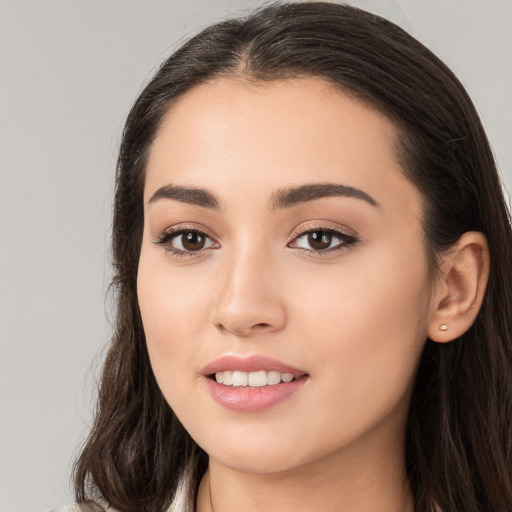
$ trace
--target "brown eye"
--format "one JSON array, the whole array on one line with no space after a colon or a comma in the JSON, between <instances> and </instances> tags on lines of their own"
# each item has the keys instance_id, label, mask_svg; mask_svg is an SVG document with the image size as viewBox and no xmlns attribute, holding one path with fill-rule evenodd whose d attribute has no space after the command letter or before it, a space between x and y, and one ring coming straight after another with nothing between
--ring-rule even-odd
<instances>
[{"instance_id":1,"label":"brown eye","mask_svg":"<svg viewBox=\"0 0 512 512\"><path fill-rule=\"evenodd\" d=\"M308 233L308 239L308 243L312 249L317 250L323 250L327 249L331 246L333 235L332 237L332 233L325 231L316 231Z\"/></svg>"},{"instance_id":2,"label":"brown eye","mask_svg":"<svg viewBox=\"0 0 512 512\"><path fill-rule=\"evenodd\" d=\"M333 229L314 229L304 232L295 238L288 246L294 248L302 249L312 253L321 254L334 253L338 250L345 249L353 245L357 242L357 236Z\"/></svg>"},{"instance_id":3,"label":"brown eye","mask_svg":"<svg viewBox=\"0 0 512 512\"><path fill-rule=\"evenodd\" d=\"M205 235L197 231L188 231L190 232L185 232L179 235L177 238L181 238L181 244L184 250L191 251L197 251L203 249L205 245L206 239Z\"/></svg>"},{"instance_id":4,"label":"brown eye","mask_svg":"<svg viewBox=\"0 0 512 512\"><path fill-rule=\"evenodd\" d=\"M163 247L168 252L177 256L194 255L209 249L218 248L218 244L210 237L203 232L191 229L184 229L162 234L159 238L155 240L155 244Z\"/></svg>"}]
</instances>

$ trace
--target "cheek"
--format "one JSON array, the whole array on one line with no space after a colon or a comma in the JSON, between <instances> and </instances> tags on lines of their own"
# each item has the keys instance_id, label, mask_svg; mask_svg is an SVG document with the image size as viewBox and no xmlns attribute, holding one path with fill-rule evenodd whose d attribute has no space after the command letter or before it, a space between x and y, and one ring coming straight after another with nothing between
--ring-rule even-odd
<instances>
[{"instance_id":1,"label":"cheek","mask_svg":"<svg viewBox=\"0 0 512 512\"><path fill-rule=\"evenodd\" d=\"M320 330L331 328L333 332L340 332L339 343L346 349L353 348L357 350L361 345L379 344L378 339L414 340L416 336L418 328L426 333L429 292L428 270L422 243L390 239L380 243L376 243L347 254L346 259L320 273L311 281L306 295L302 295L307 301L304 313L310 310L312 320L317 319L316 328ZM371 337L370 333L379 334ZM356 338L360 343L353 343Z\"/></svg>"},{"instance_id":2,"label":"cheek","mask_svg":"<svg viewBox=\"0 0 512 512\"><path fill-rule=\"evenodd\" d=\"M322 388L321 396L326 409L333 397L345 406L339 409L332 409L332 414L339 417L349 410L353 417L369 421L368 414L379 416L377 410L388 411L397 404L410 388L427 335L428 287L427 270L421 250L409 254L409 261L417 261L416 265L407 264L393 251L383 248L382 252L372 251L372 257L346 258L346 265L340 265L336 271L317 279L301 306L302 310L297 316L305 319L301 324L302 337L310 340L310 350L308 354L318 372L318 383Z\"/></svg>"},{"instance_id":3,"label":"cheek","mask_svg":"<svg viewBox=\"0 0 512 512\"><path fill-rule=\"evenodd\" d=\"M170 272L165 258L162 263L143 252L139 264L137 288L139 305L150 359L157 381L168 401L168 394L176 387L172 383L189 369L194 367L194 355L201 336L202 328L199 319L204 316L208 298L207 279L191 279L186 272Z\"/></svg>"}]
</instances>

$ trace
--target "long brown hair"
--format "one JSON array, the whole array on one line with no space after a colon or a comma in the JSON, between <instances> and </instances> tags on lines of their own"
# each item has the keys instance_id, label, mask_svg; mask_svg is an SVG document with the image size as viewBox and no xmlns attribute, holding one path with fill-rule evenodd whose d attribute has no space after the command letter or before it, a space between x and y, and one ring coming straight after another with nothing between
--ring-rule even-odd
<instances>
[{"instance_id":1,"label":"long brown hair","mask_svg":"<svg viewBox=\"0 0 512 512\"><path fill-rule=\"evenodd\" d=\"M145 166L149 149L163 117L172 103L193 86L223 76L238 76L248 80L269 81L288 77L319 76L344 92L367 102L386 114L397 126L399 135L395 150L407 178L419 189L424 201L424 238L433 278L438 265L438 256L468 230L483 231L490 245L490 276L482 308L473 326L459 339L445 345L427 340L420 363L410 408L406 440L407 468L415 498L415 511L433 510L474 512L512 510L512 333L512 242L511 225L491 149L473 104L455 75L423 45L389 21L353 7L321 2L271 4L242 19L230 19L209 27L183 45L161 67L139 97L127 118L118 159L113 231L114 288L117 294L115 331L104 367L94 426L74 469L77 502L96 504L103 499L122 512L161 512L170 505L182 475L187 472L193 494L207 465L207 457L185 431L162 396L151 370L137 301L136 281L143 220L143 195Z\"/></svg>"}]
</instances>

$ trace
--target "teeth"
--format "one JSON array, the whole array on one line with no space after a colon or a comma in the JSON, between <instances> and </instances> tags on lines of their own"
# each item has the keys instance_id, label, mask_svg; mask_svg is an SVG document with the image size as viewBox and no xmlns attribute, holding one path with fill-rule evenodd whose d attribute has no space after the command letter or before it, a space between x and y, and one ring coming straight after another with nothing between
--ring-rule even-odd
<instances>
[{"instance_id":1,"label":"teeth","mask_svg":"<svg viewBox=\"0 0 512 512\"><path fill-rule=\"evenodd\" d=\"M252 372L248 374L248 382L249 386L254 387L261 387L266 386L268 382L267 373L264 371L259 371L257 372Z\"/></svg>"},{"instance_id":2,"label":"teeth","mask_svg":"<svg viewBox=\"0 0 512 512\"><path fill-rule=\"evenodd\" d=\"M248 374L245 372L238 371L234 371L233 374L232 385L235 387L243 387L247 386L248 380Z\"/></svg>"},{"instance_id":3,"label":"teeth","mask_svg":"<svg viewBox=\"0 0 512 512\"><path fill-rule=\"evenodd\" d=\"M215 381L226 386L241 387L263 387L268 385L272 386L280 383L281 382L288 383L294 380L294 375L290 373L281 373L277 371L258 371L249 373L240 371L226 371L222 372L215 372Z\"/></svg>"},{"instance_id":4,"label":"teeth","mask_svg":"<svg viewBox=\"0 0 512 512\"><path fill-rule=\"evenodd\" d=\"M278 384L281 380L281 373L277 371L269 371L267 377L268 381L268 385L273 385Z\"/></svg>"}]
</instances>

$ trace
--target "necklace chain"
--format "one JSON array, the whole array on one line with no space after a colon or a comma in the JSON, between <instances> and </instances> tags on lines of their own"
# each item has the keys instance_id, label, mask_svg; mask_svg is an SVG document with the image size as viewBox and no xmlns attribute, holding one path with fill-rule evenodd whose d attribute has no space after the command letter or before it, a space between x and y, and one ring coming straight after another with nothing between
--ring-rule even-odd
<instances>
[{"instance_id":1,"label":"necklace chain","mask_svg":"<svg viewBox=\"0 0 512 512\"><path fill-rule=\"evenodd\" d=\"M208 483L209 497L211 512L215 512L214 509L212 499L211 480L210 475L210 471L208 471Z\"/></svg>"}]
</instances>

